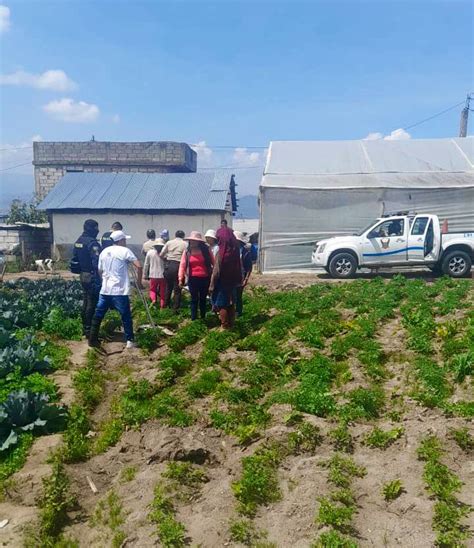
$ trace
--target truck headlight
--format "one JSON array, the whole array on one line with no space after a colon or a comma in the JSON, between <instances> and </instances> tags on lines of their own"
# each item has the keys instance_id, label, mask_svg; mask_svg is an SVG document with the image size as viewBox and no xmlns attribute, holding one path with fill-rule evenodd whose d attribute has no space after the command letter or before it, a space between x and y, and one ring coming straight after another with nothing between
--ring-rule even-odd
<instances>
[{"instance_id":1,"label":"truck headlight","mask_svg":"<svg viewBox=\"0 0 474 548\"><path fill-rule=\"evenodd\" d=\"M317 251L318 253L322 253L324 250L326 246L325 242L324 244L322 244L318 247Z\"/></svg>"}]
</instances>

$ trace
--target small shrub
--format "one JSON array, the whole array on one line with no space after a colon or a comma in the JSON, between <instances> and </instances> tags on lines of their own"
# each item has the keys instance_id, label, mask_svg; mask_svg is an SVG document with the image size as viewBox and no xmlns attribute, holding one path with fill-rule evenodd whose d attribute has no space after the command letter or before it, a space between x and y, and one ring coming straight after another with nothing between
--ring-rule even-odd
<instances>
[{"instance_id":1,"label":"small shrub","mask_svg":"<svg viewBox=\"0 0 474 548\"><path fill-rule=\"evenodd\" d=\"M322 441L320 430L317 426L307 422L303 422L296 431L289 434L287 443L288 445L288 450L291 454L310 453L314 453L316 447L320 445Z\"/></svg>"},{"instance_id":2,"label":"small shrub","mask_svg":"<svg viewBox=\"0 0 474 548\"><path fill-rule=\"evenodd\" d=\"M470 433L467 427L456 429L452 429L450 432L451 437L452 437L460 448L464 451L468 453L474 450L474 436L470 434Z\"/></svg>"},{"instance_id":3,"label":"small shrub","mask_svg":"<svg viewBox=\"0 0 474 548\"><path fill-rule=\"evenodd\" d=\"M266 504L280 500L281 492L278 484L277 469L281 457L278 448L274 447L264 447L260 449L253 455L242 459L243 470L241 479L232 484L232 489L239 503L239 511L243 514L251 517L254 516L258 505Z\"/></svg>"},{"instance_id":4,"label":"small shrub","mask_svg":"<svg viewBox=\"0 0 474 548\"><path fill-rule=\"evenodd\" d=\"M89 453L90 444L89 440L86 436L90 429L90 422L86 411L84 407L75 404L71 406L68 417L67 428L63 435L64 444L63 453L64 461L69 463L78 462L86 459Z\"/></svg>"},{"instance_id":5,"label":"small shrub","mask_svg":"<svg viewBox=\"0 0 474 548\"><path fill-rule=\"evenodd\" d=\"M54 460L52 466L52 472L50 476L43 479L43 493L39 502L40 512L40 529L42 538L57 538L67 521L67 511L73 507L74 499L69 493L69 480L63 466L58 460Z\"/></svg>"},{"instance_id":6,"label":"small shrub","mask_svg":"<svg viewBox=\"0 0 474 548\"><path fill-rule=\"evenodd\" d=\"M203 371L198 379L188 385L187 390L190 395L195 398L200 398L204 396L208 395L215 391L221 381L222 375L219 370L211 370L207 371Z\"/></svg>"},{"instance_id":7,"label":"small shrub","mask_svg":"<svg viewBox=\"0 0 474 548\"><path fill-rule=\"evenodd\" d=\"M43 324L43 329L46 333L58 336L58 337L69 340L80 340L82 336L82 323L80 319L67 317L64 311L60 308L52 308Z\"/></svg>"},{"instance_id":8,"label":"small shrub","mask_svg":"<svg viewBox=\"0 0 474 548\"><path fill-rule=\"evenodd\" d=\"M320 507L319 507L317 520L320 524L334 527L334 528L343 532L350 530L350 524L354 513L356 509L354 506L341 506L334 504L326 497L319 498Z\"/></svg>"},{"instance_id":9,"label":"small shrub","mask_svg":"<svg viewBox=\"0 0 474 548\"><path fill-rule=\"evenodd\" d=\"M330 437L333 441L335 449L339 451L343 451L347 453L352 453L354 449L353 438L349 431L347 423L342 420L338 427L330 431L329 434Z\"/></svg>"},{"instance_id":10,"label":"small shrub","mask_svg":"<svg viewBox=\"0 0 474 548\"><path fill-rule=\"evenodd\" d=\"M342 535L337 531L332 530L321 534L319 538L310 548L358 548L358 544L349 538Z\"/></svg>"},{"instance_id":11,"label":"small shrub","mask_svg":"<svg viewBox=\"0 0 474 548\"><path fill-rule=\"evenodd\" d=\"M403 435L404 431L404 427L399 427L386 431L381 430L376 426L369 435L365 438L364 443L369 446L375 448L385 449L391 445Z\"/></svg>"},{"instance_id":12,"label":"small shrub","mask_svg":"<svg viewBox=\"0 0 474 548\"><path fill-rule=\"evenodd\" d=\"M151 510L149 514L149 518L152 523L156 524L159 538L161 545L166 548L183 548L185 545L185 526L176 520L174 506L170 498L166 496L164 486L160 483L155 486L153 500L151 504Z\"/></svg>"},{"instance_id":13,"label":"small shrub","mask_svg":"<svg viewBox=\"0 0 474 548\"><path fill-rule=\"evenodd\" d=\"M390 501L394 500L400 496L404 490L402 483L400 479L396 479L388 482L383 485L382 489L382 493L386 501Z\"/></svg>"}]
</instances>

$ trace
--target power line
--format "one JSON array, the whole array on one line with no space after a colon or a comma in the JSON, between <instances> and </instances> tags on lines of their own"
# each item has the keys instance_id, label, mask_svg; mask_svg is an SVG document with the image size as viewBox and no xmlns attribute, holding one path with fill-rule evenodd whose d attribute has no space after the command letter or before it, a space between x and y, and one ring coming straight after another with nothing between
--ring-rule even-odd
<instances>
[{"instance_id":1,"label":"power line","mask_svg":"<svg viewBox=\"0 0 474 548\"><path fill-rule=\"evenodd\" d=\"M408 126L402 128L403 130L407 130L415 127L433 119L439 116L456 108L465 103L465 100L462 101L454 105L427 118L421 120L415 123Z\"/></svg>"},{"instance_id":2,"label":"power line","mask_svg":"<svg viewBox=\"0 0 474 548\"><path fill-rule=\"evenodd\" d=\"M205 144L190 144L189 146L196 148L222 149L260 149L264 150L265 149L269 147L267 146L242 146L220 145L214 145L216 146Z\"/></svg>"},{"instance_id":3,"label":"power line","mask_svg":"<svg viewBox=\"0 0 474 548\"><path fill-rule=\"evenodd\" d=\"M7 151L12 151L28 149L32 149L34 147L32 146L23 146L25 147L20 147L8 148L0 149L0 152Z\"/></svg>"},{"instance_id":4,"label":"power line","mask_svg":"<svg viewBox=\"0 0 474 548\"><path fill-rule=\"evenodd\" d=\"M24 163L13 166L11 166L6 168L0 169L0 173L1 172L13 169L20 167L26 166L27 165L31 165L31 161Z\"/></svg>"},{"instance_id":5,"label":"power line","mask_svg":"<svg viewBox=\"0 0 474 548\"><path fill-rule=\"evenodd\" d=\"M201 170L207 170L226 169L256 169L262 169L266 166L262 165L243 166L237 165L225 165L223 166L218 166L208 167L198 168Z\"/></svg>"}]
</instances>

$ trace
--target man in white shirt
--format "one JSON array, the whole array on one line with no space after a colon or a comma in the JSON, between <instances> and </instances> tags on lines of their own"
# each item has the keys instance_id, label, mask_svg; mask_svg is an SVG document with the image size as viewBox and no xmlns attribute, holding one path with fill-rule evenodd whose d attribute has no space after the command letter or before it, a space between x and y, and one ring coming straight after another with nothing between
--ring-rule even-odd
<instances>
[{"instance_id":1,"label":"man in white shirt","mask_svg":"<svg viewBox=\"0 0 474 548\"><path fill-rule=\"evenodd\" d=\"M129 297L130 285L128 267L131 263L138 271L138 282L141 289L142 267L135 255L126 246L127 237L122 230L116 230L109 235L114 244L104 249L99 256L98 269L102 279L102 283L98 302L92 322L89 340L89 346L95 347L99 346L98 335L102 319L110 308L114 308L120 313L126 338L126 348L134 348L134 336Z\"/></svg>"}]
</instances>

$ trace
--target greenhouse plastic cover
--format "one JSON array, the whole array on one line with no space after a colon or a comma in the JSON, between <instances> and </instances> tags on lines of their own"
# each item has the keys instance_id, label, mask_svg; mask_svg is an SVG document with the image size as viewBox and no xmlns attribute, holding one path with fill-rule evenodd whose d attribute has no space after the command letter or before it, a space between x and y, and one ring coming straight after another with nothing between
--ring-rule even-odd
<instances>
[{"instance_id":1,"label":"greenhouse plastic cover","mask_svg":"<svg viewBox=\"0 0 474 548\"><path fill-rule=\"evenodd\" d=\"M442 220L448 219L449 231L474 230L474 138L428 140L313 142L273 142L270 146L260 190L261 208L261 257L263 271L304 269L311 267L311 253L315 241L331 236L356 233L383 213L408 210L412 212L438 214Z\"/></svg>"}]
</instances>

